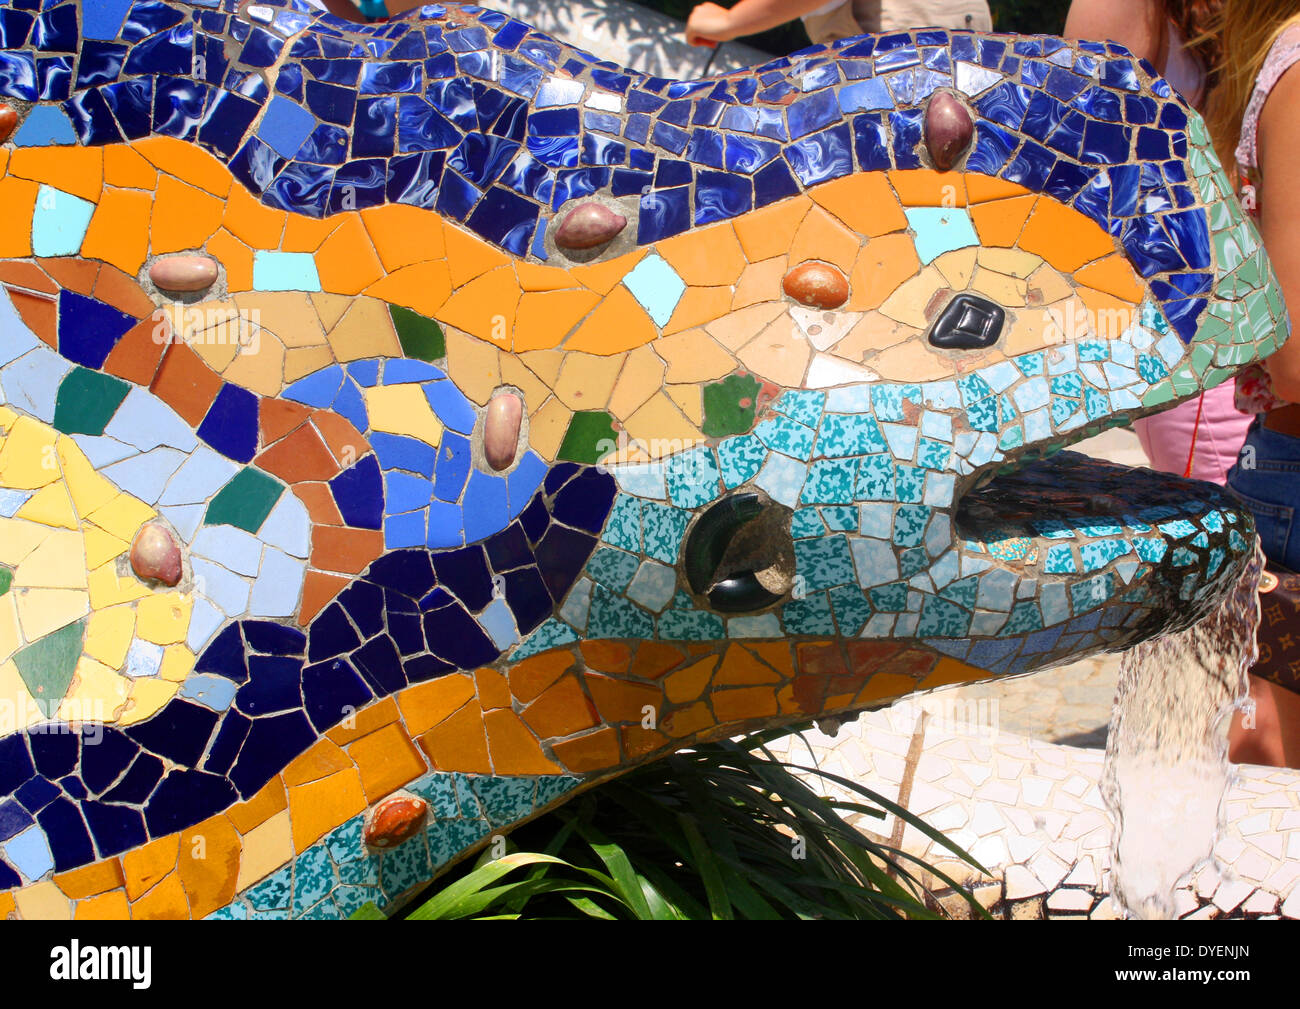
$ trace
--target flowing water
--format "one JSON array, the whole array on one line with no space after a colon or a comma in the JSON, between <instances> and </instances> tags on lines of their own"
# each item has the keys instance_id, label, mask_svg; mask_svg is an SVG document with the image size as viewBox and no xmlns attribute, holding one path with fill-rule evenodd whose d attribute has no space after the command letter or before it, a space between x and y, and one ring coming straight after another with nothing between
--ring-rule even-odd
<instances>
[{"instance_id":1,"label":"flowing water","mask_svg":"<svg viewBox=\"0 0 1300 1009\"><path fill-rule=\"evenodd\" d=\"M1174 891L1179 879L1210 858L1224 822L1224 807L1233 772L1227 758L1227 729L1234 709L1247 703L1247 672L1255 660L1259 607L1257 589L1264 561L1258 549L1236 585L1217 609L1188 629L1154 638L1132 648L1123 656L1100 789L1116 824L1111 854L1111 891L1120 908L1129 915L1144 918L1170 918L1174 911Z\"/></svg>"}]
</instances>

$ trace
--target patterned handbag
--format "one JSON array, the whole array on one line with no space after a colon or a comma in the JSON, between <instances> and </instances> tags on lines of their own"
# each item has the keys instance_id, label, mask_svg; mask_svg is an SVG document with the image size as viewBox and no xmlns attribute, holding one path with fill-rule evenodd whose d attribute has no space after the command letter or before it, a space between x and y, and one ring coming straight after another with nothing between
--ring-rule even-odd
<instances>
[{"instance_id":1,"label":"patterned handbag","mask_svg":"<svg viewBox=\"0 0 1300 1009\"><path fill-rule=\"evenodd\" d=\"M1266 571L1278 580L1273 590L1260 593L1261 620L1257 633L1259 657L1251 673L1293 692L1300 693L1300 575L1279 566L1268 564Z\"/></svg>"}]
</instances>

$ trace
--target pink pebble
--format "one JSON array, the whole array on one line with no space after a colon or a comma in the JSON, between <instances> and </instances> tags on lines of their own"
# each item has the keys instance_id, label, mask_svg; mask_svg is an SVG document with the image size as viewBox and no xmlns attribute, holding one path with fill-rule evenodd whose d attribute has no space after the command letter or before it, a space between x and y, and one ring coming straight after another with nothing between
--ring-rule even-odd
<instances>
[{"instance_id":1,"label":"pink pebble","mask_svg":"<svg viewBox=\"0 0 1300 1009\"><path fill-rule=\"evenodd\" d=\"M516 454L522 417L522 402L516 394L507 392L493 398L488 405L484 425L484 455L491 468L499 471L508 468L513 462Z\"/></svg>"},{"instance_id":2,"label":"pink pebble","mask_svg":"<svg viewBox=\"0 0 1300 1009\"><path fill-rule=\"evenodd\" d=\"M151 523L142 527L135 537L130 554L130 563L136 575L142 579L151 579L159 581L168 586L174 586L180 581L182 570L181 551L171 533L163 526Z\"/></svg>"},{"instance_id":3,"label":"pink pebble","mask_svg":"<svg viewBox=\"0 0 1300 1009\"><path fill-rule=\"evenodd\" d=\"M150 267L149 275L152 282L162 290L182 292L195 292L207 289L217 280L218 272L215 260L206 255L177 255L156 260Z\"/></svg>"},{"instance_id":4,"label":"pink pebble","mask_svg":"<svg viewBox=\"0 0 1300 1009\"><path fill-rule=\"evenodd\" d=\"M619 234L627 224L627 218L598 203L591 202L580 205L568 213L555 235L556 246L560 248L578 250L593 248L609 241Z\"/></svg>"}]
</instances>

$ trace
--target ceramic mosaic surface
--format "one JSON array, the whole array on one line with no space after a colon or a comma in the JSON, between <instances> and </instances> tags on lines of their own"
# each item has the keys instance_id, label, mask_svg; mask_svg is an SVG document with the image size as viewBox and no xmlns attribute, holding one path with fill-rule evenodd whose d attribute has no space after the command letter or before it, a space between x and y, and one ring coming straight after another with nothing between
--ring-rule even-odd
<instances>
[{"instance_id":1,"label":"ceramic mosaic surface","mask_svg":"<svg viewBox=\"0 0 1300 1009\"><path fill-rule=\"evenodd\" d=\"M1288 331L1272 273L1207 144L1204 126L1147 67L1116 46L927 31L850 40L707 81L677 82L626 72L482 8L443 4L369 27L345 24L304 3L10 0L0 5L0 205L0 696L0 911L31 917L340 917L368 899L387 905L496 832L629 765L688 743L885 701L942 683L1030 670L1153 635L1206 610L1232 582L1253 541L1249 519L1217 488L1054 453L1066 443L1184 399L1270 352Z\"/></svg>"}]
</instances>

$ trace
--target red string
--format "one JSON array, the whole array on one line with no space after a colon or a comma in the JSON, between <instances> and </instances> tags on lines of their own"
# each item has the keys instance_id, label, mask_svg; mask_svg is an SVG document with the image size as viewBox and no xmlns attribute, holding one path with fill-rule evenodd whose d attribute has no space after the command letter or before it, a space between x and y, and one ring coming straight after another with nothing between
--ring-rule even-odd
<instances>
[{"instance_id":1,"label":"red string","mask_svg":"<svg viewBox=\"0 0 1300 1009\"><path fill-rule=\"evenodd\" d=\"M1192 438L1186 465L1185 470L1183 474L1184 478L1191 478L1200 422L1202 418L1204 402L1204 392L1198 397L1198 408L1195 420Z\"/></svg>"}]
</instances>

